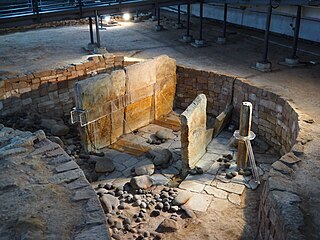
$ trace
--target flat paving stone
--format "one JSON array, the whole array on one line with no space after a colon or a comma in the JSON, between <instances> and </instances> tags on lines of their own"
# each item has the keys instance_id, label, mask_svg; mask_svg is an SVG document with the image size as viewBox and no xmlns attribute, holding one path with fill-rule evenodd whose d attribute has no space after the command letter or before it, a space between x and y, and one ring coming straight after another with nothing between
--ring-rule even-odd
<instances>
[{"instance_id":1,"label":"flat paving stone","mask_svg":"<svg viewBox=\"0 0 320 240\"><path fill-rule=\"evenodd\" d=\"M203 171L207 171L220 156L216 154L209 153L205 153L201 159L196 163L196 167L199 167L203 169Z\"/></svg>"},{"instance_id":2,"label":"flat paving stone","mask_svg":"<svg viewBox=\"0 0 320 240\"><path fill-rule=\"evenodd\" d=\"M186 181L186 180L182 182L179 186L179 188L199 193L202 192L205 186L206 185L195 181Z\"/></svg>"},{"instance_id":3,"label":"flat paving stone","mask_svg":"<svg viewBox=\"0 0 320 240\"><path fill-rule=\"evenodd\" d=\"M150 177L154 186L163 185L167 185L169 181L169 179L163 175L161 174L154 174L151 176Z\"/></svg>"},{"instance_id":4,"label":"flat paving stone","mask_svg":"<svg viewBox=\"0 0 320 240\"><path fill-rule=\"evenodd\" d=\"M215 175L217 174L220 168L221 167L219 162L214 162L211 166L206 172L206 173L210 174Z\"/></svg>"},{"instance_id":5,"label":"flat paving stone","mask_svg":"<svg viewBox=\"0 0 320 240\"><path fill-rule=\"evenodd\" d=\"M71 189L75 189L82 188L88 186L88 181L83 177L81 177L72 182L66 185L67 187L67 188Z\"/></svg>"},{"instance_id":6,"label":"flat paving stone","mask_svg":"<svg viewBox=\"0 0 320 240\"><path fill-rule=\"evenodd\" d=\"M240 206L241 204L241 197L237 194L231 193L228 195L228 199L232 204Z\"/></svg>"},{"instance_id":7,"label":"flat paving stone","mask_svg":"<svg viewBox=\"0 0 320 240\"><path fill-rule=\"evenodd\" d=\"M237 194L241 195L243 192L245 188L245 186L240 184L230 182L230 183L217 182L217 188L224 190L228 192Z\"/></svg>"},{"instance_id":8,"label":"flat paving stone","mask_svg":"<svg viewBox=\"0 0 320 240\"><path fill-rule=\"evenodd\" d=\"M127 168L125 166L119 163L114 163L115 167L115 171L116 170L121 172L125 170Z\"/></svg>"},{"instance_id":9,"label":"flat paving stone","mask_svg":"<svg viewBox=\"0 0 320 240\"><path fill-rule=\"evenodd\" d=\"M95 192L92 188L88 186L88 187L83 188L76 191L74 195L73 195L71 199L73 200L71 201L75 201L88 200L88 199L96 197L96 193Z\"/></svg>"},{"instance_id":10,"label":"flat paving stone","mask_svg":"<svg viewBox=\"0 0 320 240\"><path fill-rule=\"evenodd\" d=\"M171 166L165 169L161 170L161 173L168 178L171 178L180 173L181 172L174 167L175 166Z\"/></svg>"},{"instance_id":11,"label":"flat paving stone","mask_svg":"<svg viewBox=\"0 0 320 240\"><path fill-rule=\"evenodd\" d=\"M194 181L199 182L206 185L211 183L214 179L216 177L210 174L205 174L193 175L189 174L185 179L185 181Z\"/></svg>"},{"instance_id":12,"label":"flat paving stone","mask_svg":"<svg viewBox=\"0 0 320 240\"><path fill-rule=\"evenodd\" d=\"M111 182L115 181L116 179L122 176L123 176L121 172L117 171L114 171L114 172L107 174L101 176L101 178L100 176L98 180L100 181Z\"/></svg>"},{"instance_id":13,"label":"flat paving stone","mask_svg":"<svg viewBox=\"0 0 320 240\"><path fill-rule=\"evenodd\" d=\"M118 178L113 181L113 186L115 187L124 186L125 184L130 182L131 178L121 177Z\"/></svg>"},{"instance_id":14,"label":"flat paving stone","mask_svg":"<svg viewBox=\"0 0 320 240\"><path fill-rule=\"evenodd\" d=\"M227 192L212 186L206 186L204 189L204 190L207 194L212 195L217 198L223 199L227 199L228 194Z\"/></svg>"},{"instance_id":15,"label":"flat paving stone","mask_svg":"<svg viewBox=\"0 0 320 240\"><path fill-rule=\"evenodd\" d=\"M131 167L139 162L140 161L136 158L134 157L132 157L128 159L122 163L123 165L127 167Z\"/></svg>"},{"instance_id":16,"label":"flat paving stone","mask_svg":"<svg viewBox=\"0 0 320 240\"><path fill-rule=\"evenodd\" d=\"M131 168L133 167L130 167L128 168L123 171L122 170L122 174L125 176L123 177L128 177L132 176L132 173Z\"/></svg>"},{"instance_id":17,"label":"flat paving stone","mask_svg":"<svg viewBox=\"0 0 320 240\"><path fill-rule=\"evenodd\" d=\"M217 154L221 156L224 154L233 154L233 151L226 148L224 149L220 149L216 148L213 146L209 147L208 145L207 149L207 153L212 153Z\"/></svg>"},{"instance_id":18,"label":"flat paving stone","mask_svg":"<svg viewBox=\"0 0 320 240\"><path fill-rule=\"evenodd\" d=\"M185 207L192 210L196 211L205 212L209 206L212 201L213 197L214 196L203 194L197 193L193 193L191 197L186 204L184 204Z\"/></svg>"}]
</instances>

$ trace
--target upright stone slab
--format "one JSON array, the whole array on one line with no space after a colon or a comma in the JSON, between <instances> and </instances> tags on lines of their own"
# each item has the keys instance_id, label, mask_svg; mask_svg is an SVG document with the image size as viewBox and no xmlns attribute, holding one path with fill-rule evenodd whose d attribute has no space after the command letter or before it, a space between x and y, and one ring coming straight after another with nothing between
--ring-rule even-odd
<instances>
[{"instance_id":1,"label":"upright stone slab","mask_svg":"<svg viewBox=\"0 0 320 240\"><path fill-rule=\"evenodd\" d=\"M186 173L186 170L194 167L198 160L205 154L207 146L212 137L212 130L207 130L206 123L206 113L207 99L204 94L199 94L196 98L181 115L181 156L183 164L183 173Z\"/></svg>"},{"instance_id":2,"label":"upright stone slab","mask_svg":"<svg viewBox=\"0 0 320 240\"><path fill-rule=\"evenodd\" d=\"M125 112L125 133L128 133L135 129L139 128L148 124L154 120L154 102L153 98L154 92L154 85L156 82L156 67L155 60L149 60L144 62L143 62L132 65L125 68L126 74L126 92L130 97L131 104L126 107Z\"/></svg>"},{"instance_id":3,"label":"upright stone slab","mask_svg":"<svg viewBox=\"0 0 320 240\"><path fill-rule=\"evenodd\" d=\"M173 59L165 55L163 55L154 59L156 66L156 73L155 96L155 120L159 119L164 116L167 116L171 112L173 108L173 104L176 90L176 61Z\"/></svg>"},{"instance_id":4,"label":"upright stone slab","mask_svg":"<svg viewBox=\"0 0 320 240\"><path fill-rule=\"evenodd\" d=\"M101 74L76 83L75 85L76 103L76 108L85 110L87 126L81 128L81 134L86 150L90 151L93 150L93 145L98 149L105 147L116 140L120 136L124 133L123 132L124 106L121 106L121 98L125 93L125 74L123 70L113 71L113 74Z\"/></svg>"}]
</instances>

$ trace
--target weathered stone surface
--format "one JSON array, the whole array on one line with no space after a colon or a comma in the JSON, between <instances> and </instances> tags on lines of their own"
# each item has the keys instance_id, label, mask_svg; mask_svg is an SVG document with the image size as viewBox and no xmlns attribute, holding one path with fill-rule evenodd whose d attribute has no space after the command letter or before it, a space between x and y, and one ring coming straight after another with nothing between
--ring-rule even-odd
<instances>
[{"instance_id":1,"label":"weathered stone surface","mask_svg":"<svg viewBox=\"0 0 320 240\"><path fill-rule=\"evenodd\" d=\"M83 172L79 169L75 169L73 170L56 174L48 178L49 182L58 184L61 183L66 182L70 182L77 179L82 176L84 177Z\"/></svg>"},{"instance_id":2,"label":"weathered stone surface","mask_svg":"<svg viewBox=\"0 0 320 240\"><path fill-rule=\"evenodd\" d=\"M198 193L202 192L203 188L204 190L205 184L194 181L190 181L184 180L179 186L179 188L187 190L194 192L198 192Z\"/></svg>"},{"instance_id":3,"label":"weathered stone surface","mask_svg":"<svg viewBox=\"0 0 320 240\"><path fill-rule=\"evenodd\" d=\"M77 240L85 240L89 239L102 240L111 239L111 238L108 232L106 225L103 224L103 225L94 226L87 228L83 230L77 235L76 235L74 239Z\"/></svg>"},{"instance_id":4,"label":"weathered stone surface","mask_svg":"<svg viewBox=\"0 0 320 240\"><path fill-rule=\"evenodd\" d=\"M113 211L111 210L117 209L119 205L120 204L118 199L115 197L109 194L104 194L100 199L101 204L105 212L105 213L109 213Z\"/></svg>"},{"instance_id":5,"label":"weathered stone surface","mask_svg":"<svg viewBox=\"0 0 320 240\"><path fill-rule=\"evenodd\" d=\"M151 176L150 177L152 181L152 185L155 186L160 185L164 185L164 186L168 184L169 180L168 178L161 174L154 174Z\"/></svg>"},{"instance_id":6,"label":"weathered stone surface","mask_svg":"<svg viewBox=\"0 0 320 240\"><path fill-rule=\"evenodd\" d=\"M186 191L180 191L174 199L173 202L173 204L179 206L184 204L191 198L192 194L190 192Z\"/></svg>"},{"instance_id":7,"label":"weathered stone surface","mask_svg":"<svg viewBox=\"0 0 320 240\"><path fill-rule=\"evenodd\" d=\"M230 193L228 196L228 200L232 203L239 206L241 205L241 199L239 195L238 194Z\"/></svg>"},{"instance_id":8,"label":"weathered stone surface","mask_svg":"<svg viewBox=\"0 0 320 240\"><path fill-rule=\"evenodd\" d=\"M158 130L155 134L156 137L162 140L174 139L176 137L173 133L172 130L166 129L160 129L162 130Z\"/></svg>"},{"instance_id":9,"label":"weathered stone surface","mask_svg":"<svg viewBox=\"0 0 320 240\"><path fill-rule=\"evenodd\" d=\"M228 194L227 192L212 186L206 186L204 189L204 191L208 194L212 195L217 198L223 199L227 199Z\"/></svg>"},{"instance_id":10,"label":"weathered stone surface","mask_svg":"<svg viewBox=\"0 0 320 240\"><path fill-rule=\"evenodd\" d=\"M171 160L172 158L172 154L170 150L166 149L162 149L161 151L155 153L155 158L154 156L153 162L156 166L168 164Z\"/></svg>"},{"instance_id":11,"label":"weathered stone surface","mask_svg":"<svg viewBox=\"0 0 320 240\"><path fill-rule=\"evenodd\" d=\"M195 211L205 212L209 206L213 198L212 196L203 194L195 193L193 193L191 198L189 199L187 203L184 204L185 207Z\"/></svg>"},{"instance_id":12,"label":"weathered stone surface","mask_svg":"<svg viewBox=\"0 0 320 240\"><path fill-rule=\"evenodd\" d=\"M64 136L68 134L70 130L68 126L61 124L56 124L52 126L51 127L50 129L52 134L56 136Z\"/></svg>"},{"instance_id":13,"label":"weathered stone surface","mask_svg":"<svg viewBox=\"0 0 320 240\"><path fill-rule=\"evenodd\" d=\"M204 94L200 94L188 107L181 115L181 156L183 163L183 169L193 168L198 160L205 154L207 146L212 137L212 130L207 130L206 121L207 123L206 116L207 99Z\"/></svg>"},{"instance_id":14,"label":"weathered stone surface","mask_svg":"<svg viewBox=\"0 0 320 240\"><path fill-rule=\"evenodd\" d=\"M204 184L209 184L213 181L215 177L213 175L204 173L205 174L194 175L190 174L186 177L185 181L194 181Z\"/></svg>"},{"instance_id":15,"label":"weathered stone surface","mask_svg":"<svg viewBox=\"0 0 320 240\"><path fill-rule=\"evenodd\" d=\"M287 165L292 165L297 163L301 161L301 159L300 159L291 152L288 153L284 155L280 158L280 161Z\"/></svg>"},{"instance_id":16,"label":"weathered stone surface","mask_svg":"<svg viewBox=\"0 0 320 240\"><path fill-rule=\"evenodd\" d=\"M209 170L213 164L220 156L221 155L210 153L205 153L201 158L196 164L195 166L200 168L204 170L202 171L206 171L205 172Z\"/></svg>"},{"instance_id":17,"label":"weathered stone surface","mask_svg":"<svg viewBox=\"0 0 320 240\"><path fill-rule=\"evenodd\" d=\"M143 176L138 176L131 178L130 182L131 186L135 189L146 189L152 186L152 178L151 180L150 176L146 175L141 175Z\"/></svg>"},{"instance_id":18,"label":"weathered stone surface","mask_svg":"<svg viewBox=\"0 0 320 240\"><path fill-rule=\"evenodd\" d=\"M76 103L76 107L80 109L85 109L88 113L86 116L88 122L98 119L100 119L93 124L100 127L94 131L92 123L88 125L89 133L90 133L88 137L84 131L81 138L85 139L89 152L91 149L91 143L89 138L93 139L93 131L96 135L95 140L96 138L95 147L100 148L107 146L123 133L123 121L124 115L123 110L117 111L113 108L121 108L120 103L116 102L119 97L125 95L125 74L123 70L112 72L112 75L108 74L100 74L76 83L75 85ZM110 101L116 101L112 105ZM104 90L108 88L108 92Z\"/></svg>"},{"instance_id":19,"label":"weathered stone surface","mask_svg":"<svg viewBox=\"0 0 320 240\"><path fill-rule=\"evenodd\" d=\"M287 191L292 193L296 193L298 189L297 188L294 182L286 178L277 176L272 176L271 178L270 176L268 182L269 186L269 190L271 191L276 190L283 191Z\"/></svg>"},{"instance_id":20,"label":"weathered stone surface","mask_svg":"<svg viewBox=\"0 0 320 240\"><path fill-rule=\"evenodd\" d=\"M95 167L95 171L99 173L105 173L114 171L115 167L115 166L111 159L110 159L106 156L102 157L94 157L94 158L96 161Z\"/></svg>"},{"instance_id":21,"label":"weathered stone surface","mask_svg":"<svg viewBox=\"0 0 320 240\"><path fill-rule=\"evenodd\" d=\"M163 55L154 59L156 66L156 73L155 96L155 119L159 119L164 116L171 112L173 108L173 104L176 91L176 61L173 59L165 55Z\"/></svg>"},{"instance_id":22,"label":"weathered stone surface","mask_svg":"<svg viewBox=\"0 0 320 240\"><path fill-rule=\"evenodd\" d=\"M56 167L55 169L58 173L67 171L75 169L77 169L80 167L73 161L69 161L69 162L62 164Z\"/></svg>"},{"instance_id":23,"label":"weathered stone surface","mask_svg":"<svg viewBox=\"0 0 320 240\"><path fill-rule=\"evenodd\" d=\"M234 183L226 183L218 181L217 184L217 188L224 190L228 192L237 194L241 195L243 192L245 188L245 186L240 184Z\"/></svg>"},{"instance_id":24,"label":"weathered stone surface","mask_svg":"<svg viewBox=\"0 0 320 240\"><path fill-rule=\"evenodd\" d=\"M161 233L174 232L178 230L179 228L178 223L175 221L171 219L164 219L160 224L156 230L156 231Z\"/></svg>"},{"instance_id":25,"label":"weathered stone surface","mask_svg":"<svg viewBox=\"0 0 320 240\"><path fill-rule=\"evenodd\" d=\"M76 191L74 195L73 195L71 199L73 200L71 201L78 201L85 200L96 197L96 194L94 190L89 186L84 188L83 188Z\"/></svg>"},{"instance_id":26,"label":"weathered stone surface","mask_svg":"<svg viewBox=\"0 0 320 240\"><path fill-rule=\"evenodd\" d=\"M154 173L155 167L153 163L149 160L145 160L140 162L135 166L135 171L136 175L140 176L141 175L152 175Z\"/></svg>"},{"instance_id":27,"label":"weathered stone surface","mask_svg":"<svg viewBox=\"0 0 320 240\"><path fill-rule=\"evenodd\" d=\"M289 167L282 162L280 161L276 161L276 162L272 164L272 168L282 173L282 174L286 174L289 175L293 173L293 169Z\"/></svg>"}]
</instances>

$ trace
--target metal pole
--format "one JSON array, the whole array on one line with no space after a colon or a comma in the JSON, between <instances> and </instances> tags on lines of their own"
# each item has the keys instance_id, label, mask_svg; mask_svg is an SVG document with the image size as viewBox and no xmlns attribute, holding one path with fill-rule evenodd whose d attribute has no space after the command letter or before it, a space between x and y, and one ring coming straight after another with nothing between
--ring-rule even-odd
<instances>
[{"instance_id":1,"label":"metal pole","mask_svg":"<svg viewBox=\"0 0 320 240\"><path fill-rule=\"evenodd\" d=\"M200 29L199 40L202 40L203 36L203 1L201 1L200 4Z\"/></svg>"},{"instance_id":2,"label":"metal pole","mask_svg":"<svg viewBox=\"0 0 320 240\"><path fill-rule=\"evenodd\" d=\"M300 28L301 16L301 6L297 6L297 11L295 25L293 41L292 52L292 59L293 59L297 58L297 54L296 56L297 51L297 47L299 35Z\"/></svg>"},{"instance_id":3,"label":"metal pole","mask_svg":"<svg viewBox=\"0 0 320 240\"><path fill-rule=\"evenodd\" d=\"M89 17L89 22L90 36L90 40L91 44L94 44L93 29L92 17Z\"/></svg>"},{"instance_id":4,"label":"metal pole","mask_svg":"<svg viewBox=\"0 0 320 240\"><path fill-rule=\"evenodd\" d=\"M267 13L266 24L265 34L264 41L264 48L263 59L263 63L267 63L268 61L268 52L269 42L269 38L270 26L271 22L272 8L271 3L268 7Z\"/></svg>"},{"instance_id":5,"label":"metal pole","mask_svg":"<svg viewBox=\"0 0 320 240\"><path fill-rule=\"evenodd\" d=\"M227 22L227 3L225 3L224 6L224 15L223 30L223 38L226 38L226 34Z\"/></svg>"},{"instance_id":6,"label":"metal pole","mask_svg":"<svg viewBox=\"0 0 320 240\"><path fill-rule=\"evenodd\" d=\"M189 0L187 6L187 36L191 35L190 34L190 22L191 8L190 0Z\"/></svg>"},{"instance_id":7,"label":"metal pole","mask_svg":"<svg viewBox=\"0 0 320 240\"><path fill-rule=\"evenodd\" d=\"M160 8L158 5L157 12L157 16L158 26L160 26Z\"/></svg>"},{"instance_id":8,"label":"metal pole","mask_svg":"<svg viewBox=\"0 0 320 240\"><path fill-rule=\"evenodd\" d=\"M181 7L179 3L178 8L178 24L181 24Z\"/></svg>"},{"instance_id":9,"label":"metal pole","mask_svg":"<svg viewBox=\"0 0 320 240\"><path fill-rule=\"evenodd\" d=\"M96 31L97 45L98 48L100 48L100 38L99 27L98 16L98 12L96 9L95 14Z\"/></svg>"}]
</instances>

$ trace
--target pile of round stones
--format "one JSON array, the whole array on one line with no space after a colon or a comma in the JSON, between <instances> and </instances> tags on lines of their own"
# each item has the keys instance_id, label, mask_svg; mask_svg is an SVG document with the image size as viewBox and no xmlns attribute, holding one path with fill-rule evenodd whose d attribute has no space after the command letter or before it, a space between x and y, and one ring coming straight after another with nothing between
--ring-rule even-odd
<instances>
[{"instance_id":1,"label":"pile of round stones","mask_svg":"<svg viewBox=\"0 0 320 240\"><path fill-rule=\"evenodd\" d=\"M118 202L114 204L112 210L107 213L105 208L108 225L111 230L111 234L114 239L123 239L125 235L131 235L133 239L161 239L161 233L154 231L147 231L145 227L150 217L157 217L165 213L170 214L169 220L177 222L179 215L183 215L185 217L194 217L194 213L188 209L184 208L180 203L175 201L178 191L177 189L165 187L158 187L151 190L146 190L142 189L134 190L128 183L123 186L114 187L111 183L100 184L96 190L97 193L100 198L105 194L109 194L117 198ZM174 223L173 226L169 226L169 232L175 231L178 229ZM103 206L106 203L101 202Z\"/></svg>"}]
</instances>

